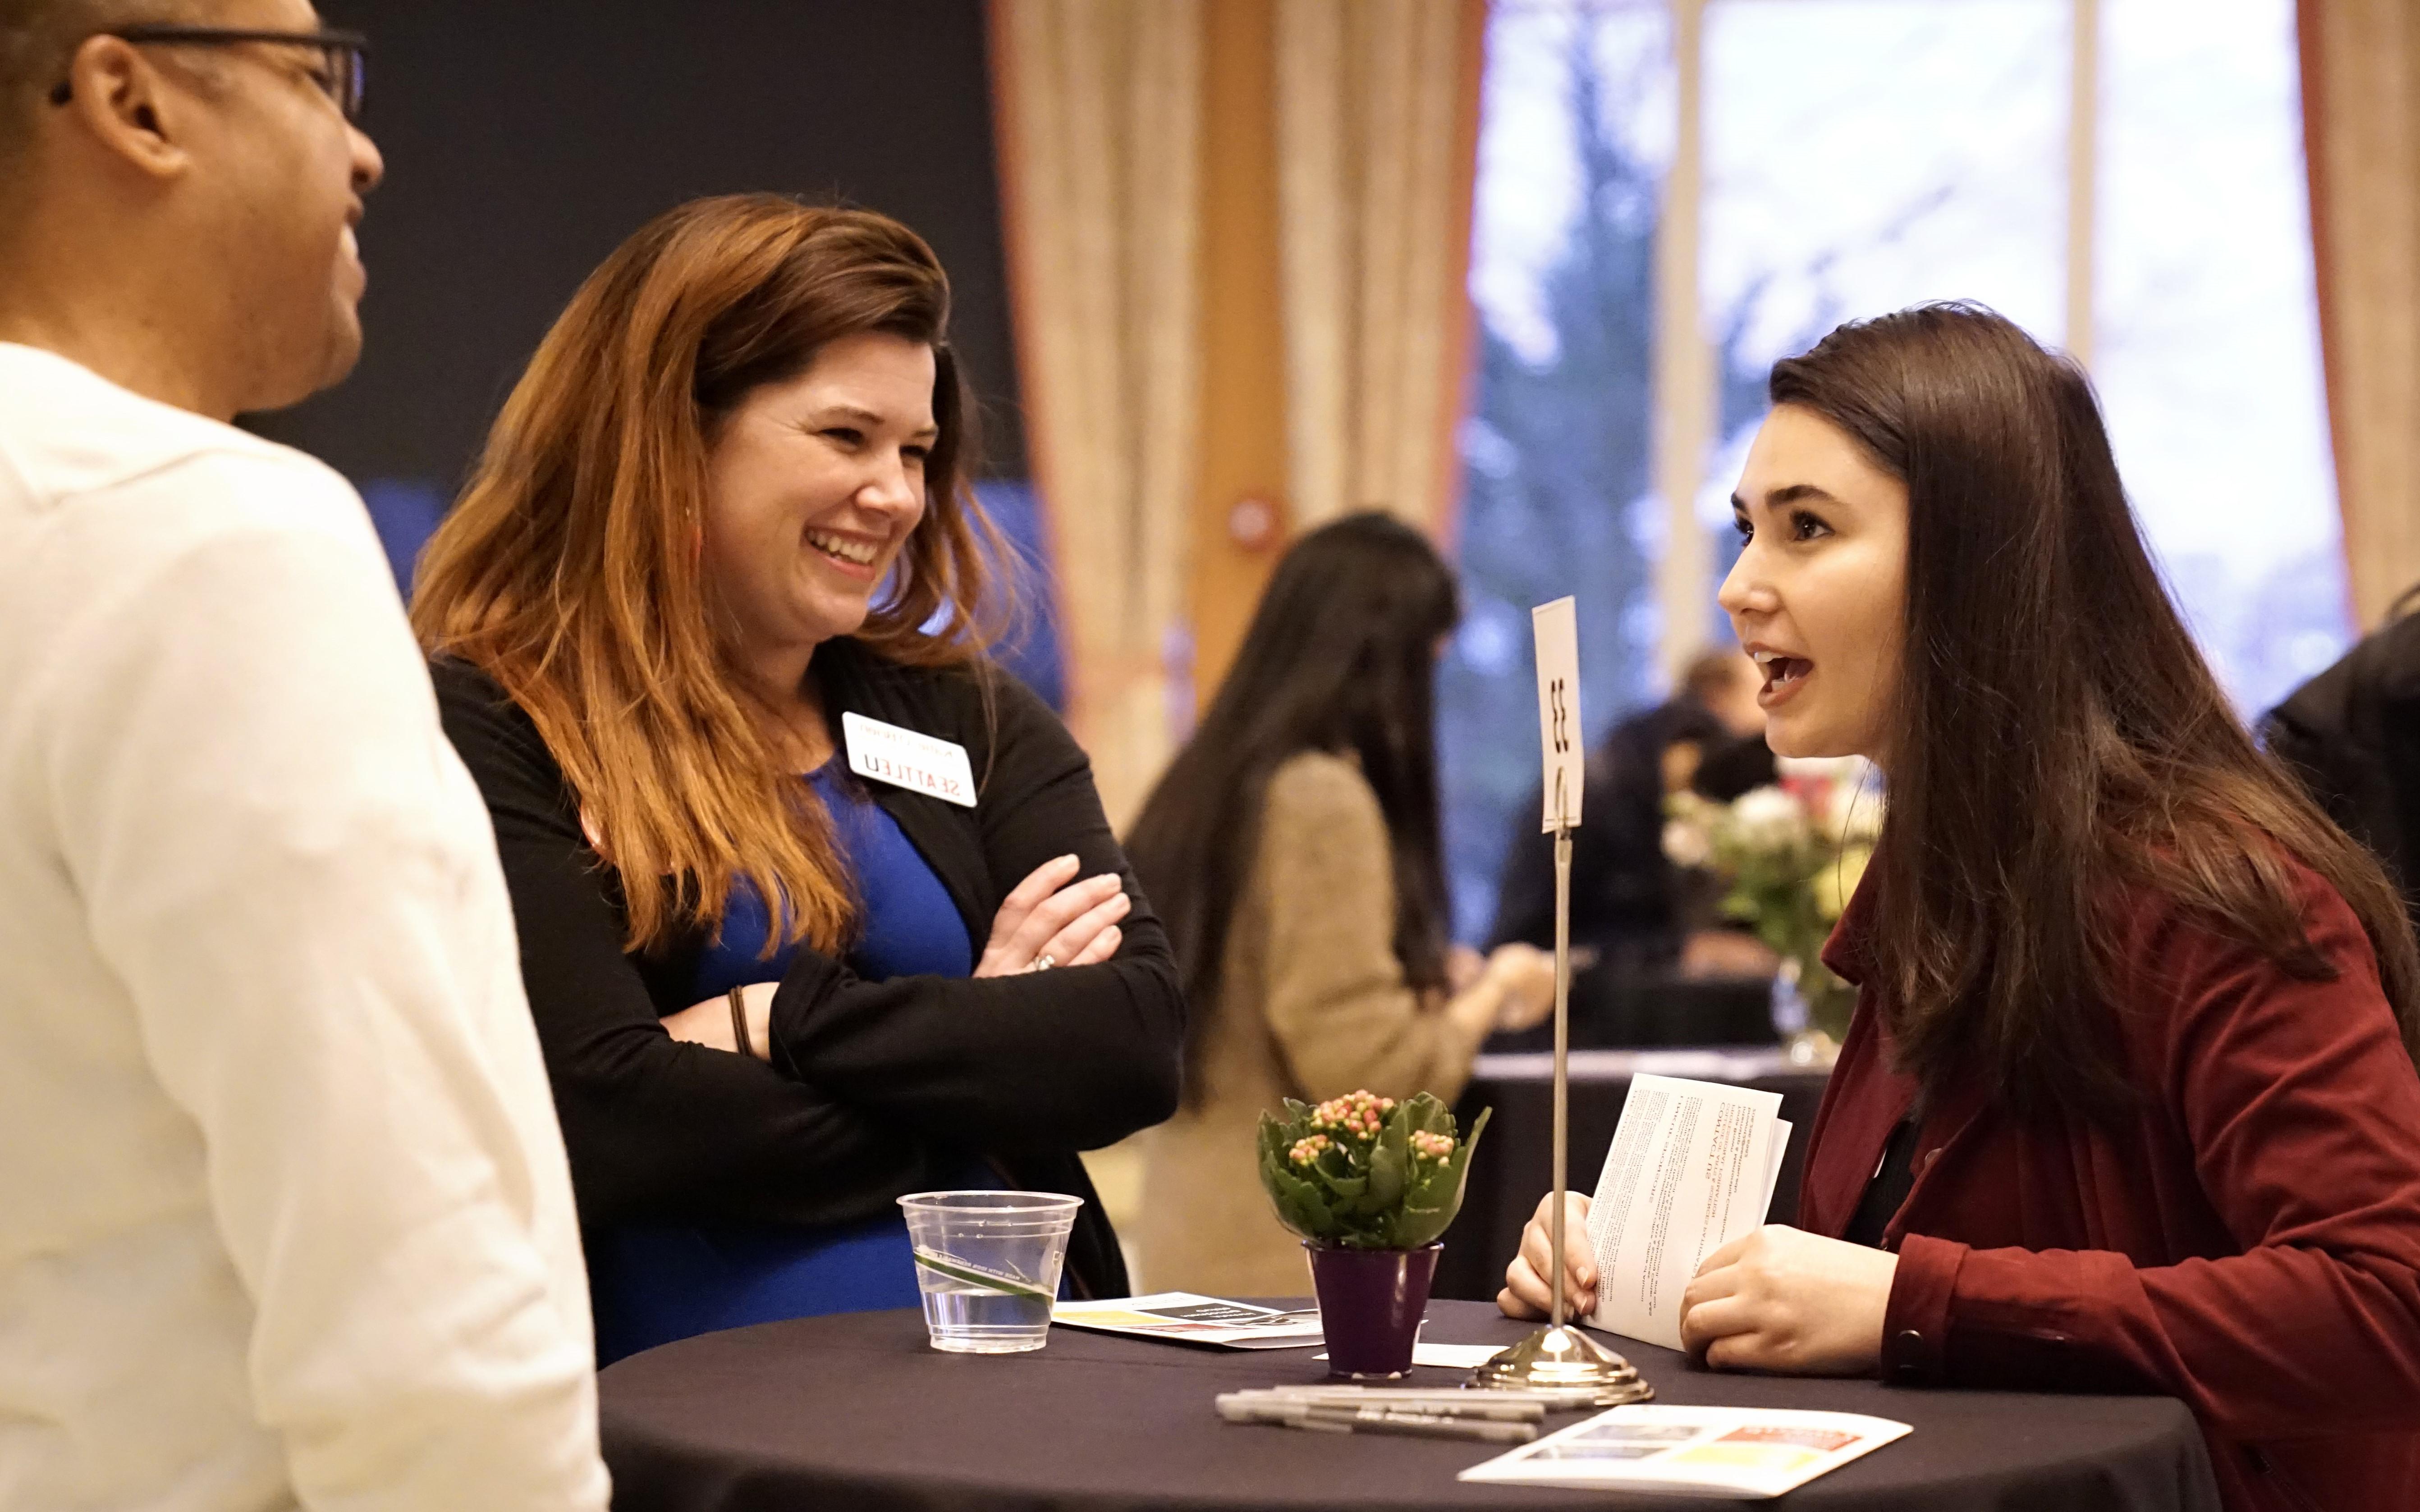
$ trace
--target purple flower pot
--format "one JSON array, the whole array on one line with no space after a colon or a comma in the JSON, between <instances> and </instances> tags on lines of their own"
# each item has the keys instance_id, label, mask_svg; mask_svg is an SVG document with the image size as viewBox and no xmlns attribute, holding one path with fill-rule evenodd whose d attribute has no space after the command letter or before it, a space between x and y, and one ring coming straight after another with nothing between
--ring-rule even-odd
<instances>
[{"instance_id":1,"label":"purple flower pot","mask_svg":"<svg viewBox=\"0 0 2420 1512\"><path fill-rule=\"evenodd\" d=\"M1442 1243L1437 1242L1411 1251L1367 1250L1305 1243L1322 1319L1331 1377L1396 1379L1408 1373Z\"/></svg>"}]
</instances>

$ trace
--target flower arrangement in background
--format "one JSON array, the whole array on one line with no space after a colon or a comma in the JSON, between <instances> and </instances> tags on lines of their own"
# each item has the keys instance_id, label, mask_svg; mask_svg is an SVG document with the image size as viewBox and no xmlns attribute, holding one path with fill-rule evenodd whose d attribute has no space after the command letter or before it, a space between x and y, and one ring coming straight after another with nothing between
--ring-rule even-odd
<instances>
[{"instance_id":1,"label":"flower arrangement in background","mask_svg":"<svg viewBox=\"0 0 2420 1512\"><path fill-rule=\"evenodd\" d=\"M1284 1227L1316 1244L1368 1250L1411 1250L1427 1245L1438 1238L1458 1211L1469 1157L1492 1110L1482 1111L1466 1137L1457 1139L1453 1114L1425 1091L1402 1102L1362 1090L1312 1106L1288 1098L1283 1119L1264 1112L1258 1127L1262 1180Z\"/></svg>"},{"instance_id":2,"label":"flower arrangement in background","mask_svg":"<svg viewBox=\"0 0 2420 1512\"><path fill-rule=\"evenodd\" d=\"M1710 872L1724 889L1719 907L1724 916L1747 926L1783 959L1782 976L1806 1005L1807 1026L1838 1041L1845 1033L1854 992L1822 964L1821 951L1862 877L1881 831L1885 805L1872 767L1862 758L1779 759L1779 782L1755 789L1726 804L1684 791L1668 797L1662 848L1676 866Z\"/></svg>"}]
</instances>

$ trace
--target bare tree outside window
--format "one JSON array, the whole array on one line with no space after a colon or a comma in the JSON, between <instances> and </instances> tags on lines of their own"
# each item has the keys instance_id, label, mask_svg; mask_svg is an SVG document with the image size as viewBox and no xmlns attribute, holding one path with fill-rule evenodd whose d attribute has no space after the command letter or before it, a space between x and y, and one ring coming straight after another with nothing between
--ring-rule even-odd
<instances>
[{"instance_id":1,"label":"bare tree outside window","mask_svg":"<svg viewBox=\"0 0 2420 1512\"><path fill-rule=\"evenodd\" d=\"M1589 735L1663 695L1656 648L1667 624L1728 637L1712 594L1733 555L1726 498L1762 406L1764 370L1838 322L1931 299L1976 298L2089 361L2144 526L2207 649L2246 714L2257 714L2337 654L2350 635L2318 355L2289 0L1675 0L1701 17L1698 120L1681 120L1673 21L1663 0L1504 0L1491 15L1471 278L1477 319L1475 406L1461 440L1466 481L1458 539L1469 616L1440 668L1440 733L1458 933L1475 938L1490 919L1502 848L1538 778L1527 609L1566 592L1577 596ZM1694 517L1717 543L1706 581L1658 584L1672 509L1657 496L1650 452L1656 425L1656 226L1678 192L1699 219L1695 325L1714 352L1712 419ZM1685 131L1703 174L1678 185L1668 172Z\"/></svg>"}]
</instances>

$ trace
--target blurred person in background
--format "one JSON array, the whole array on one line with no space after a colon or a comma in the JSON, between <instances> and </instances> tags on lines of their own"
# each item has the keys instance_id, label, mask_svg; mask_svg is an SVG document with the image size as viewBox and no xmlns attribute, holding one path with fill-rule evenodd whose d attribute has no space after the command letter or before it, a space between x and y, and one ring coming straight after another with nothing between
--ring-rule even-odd
<instances>
[{"instance_id":1,"label":"blurred person in background","mask_svg":"<svg viewBox=\"0 0 2420 1512\"><path fill-rule=\"evenodd\" d=\"M2376 854L2401 891L2408 910L2420 924L2420 587L2399 596L2383 625L2269 713L2261 723L2264 745L2287 764L2338 825Z\"/></svg>"},{"instance_id":2,"label":"blurred person in background","mask_svg":"<svg viewBox=\"0 0 2420 1512\"><path fill-rule=\"evenodd\" d=\"M361 350L356 221L383 167L358 129L363 41L323 29L304 0L8 0L0 6L0 1506L248 1512L300 1505L390 1512L604 1507L585 1285L564 1154L519 979L512 920L485 810L450 747L363 502L330 469L227 424L237 413L288 406L343 378Z\"/></svg>"},{"instance_id":3,"label":"blurred person in background","mask_svg":"<svg viewBox=\"0 0 2420 1512\"><path fill-rule=\"evenodd\" d=\"M925 1189L1021 1187L1086 1197L1068 1253L1068 1287L1080 1296L1125 1295L1122 1253L1076 1155L1161 1120L1175 1104L1184 1012L1166 937L1131 881L1079 748L1047 706L986 655L1001 623L1000 541L970 490L973 407L946 340L950 285L927 244L895 220L762 194L700 199L661 215L623 243L574 295L504 406L474 478L422 559L413 609L451 733L492 811L588 1244L601 1357L759 1320L918 1304L919 1290L898 1196ZM889 739L921 747L939 782L957 757L962 791L869 779Z\"/></svg>"},{"instance_id":4,"label":"blurred person in background","mask_svg":"<svg viewBox=\"0 0 2420 1512\"><path fill-rule=\"evenodd\" d=\"M1713 897L1666 857L1662 843L1667 796L1686 790L1724 802L1776 779L1756 696L1762 681L1753 662L1734 647L1703 652L1690 661L1671 700L1620 721L1588 758L1581 825L1572 834L1570 936L1575 952L1590 953L1590 974L1629 981L1674 972L1686 976L1771 976L1777 960L1750 932L1720 926ZM1543 796L1534 789L1515 816L1499 879L1499 900L1490 943L1520 941L1550 949L1554 936L1553 841L1538 828Z\"/></svg>"},{"instance_id":5,"label":"blurred person in background","mask_svg":"<svg viewBox=\"0 0 2420 1512\"><path fill-rule=\"evenodd\" d=\"M1255 1134L1259 1116L1289 1096L1315 1103L1360 1088L1400 1099L1425 1090L1452 1102L1488 1034L1534 1023L1552 1007L1552 962L1529 945L1504 946L1484 960L1450 947L1432 709L1435 656L1460 617L1454 577L1419 532L1378 512L1337 520L1302 537L1280 563L1231 670L1195 733L1154 789L1128 839L1139 874L1165 913L1191 1010L1185 1107L1148 1140L1139 1244L1151 1286L1241 1296L1301 1293L1308 1279L1299 1242L1278 1223L1258 1182Z\"/></svg>"}]
</instances>

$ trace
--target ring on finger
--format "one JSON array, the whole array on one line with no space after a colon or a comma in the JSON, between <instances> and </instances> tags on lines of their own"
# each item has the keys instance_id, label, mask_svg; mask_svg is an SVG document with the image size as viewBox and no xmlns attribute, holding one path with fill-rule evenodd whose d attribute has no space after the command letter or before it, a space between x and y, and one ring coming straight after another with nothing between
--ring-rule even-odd
<instances>
[{"instance_id":1,"label":"ring on finger","mask_svg":"<svg viewBox=\"0 0 2420 1512\"><path fill-rule=\"evenodd\" d=\"M1052 956L1046 952L1035 957L1023 970L1030 973L1052 969L1057 964Z\"/></svg>"}]
</instances>

